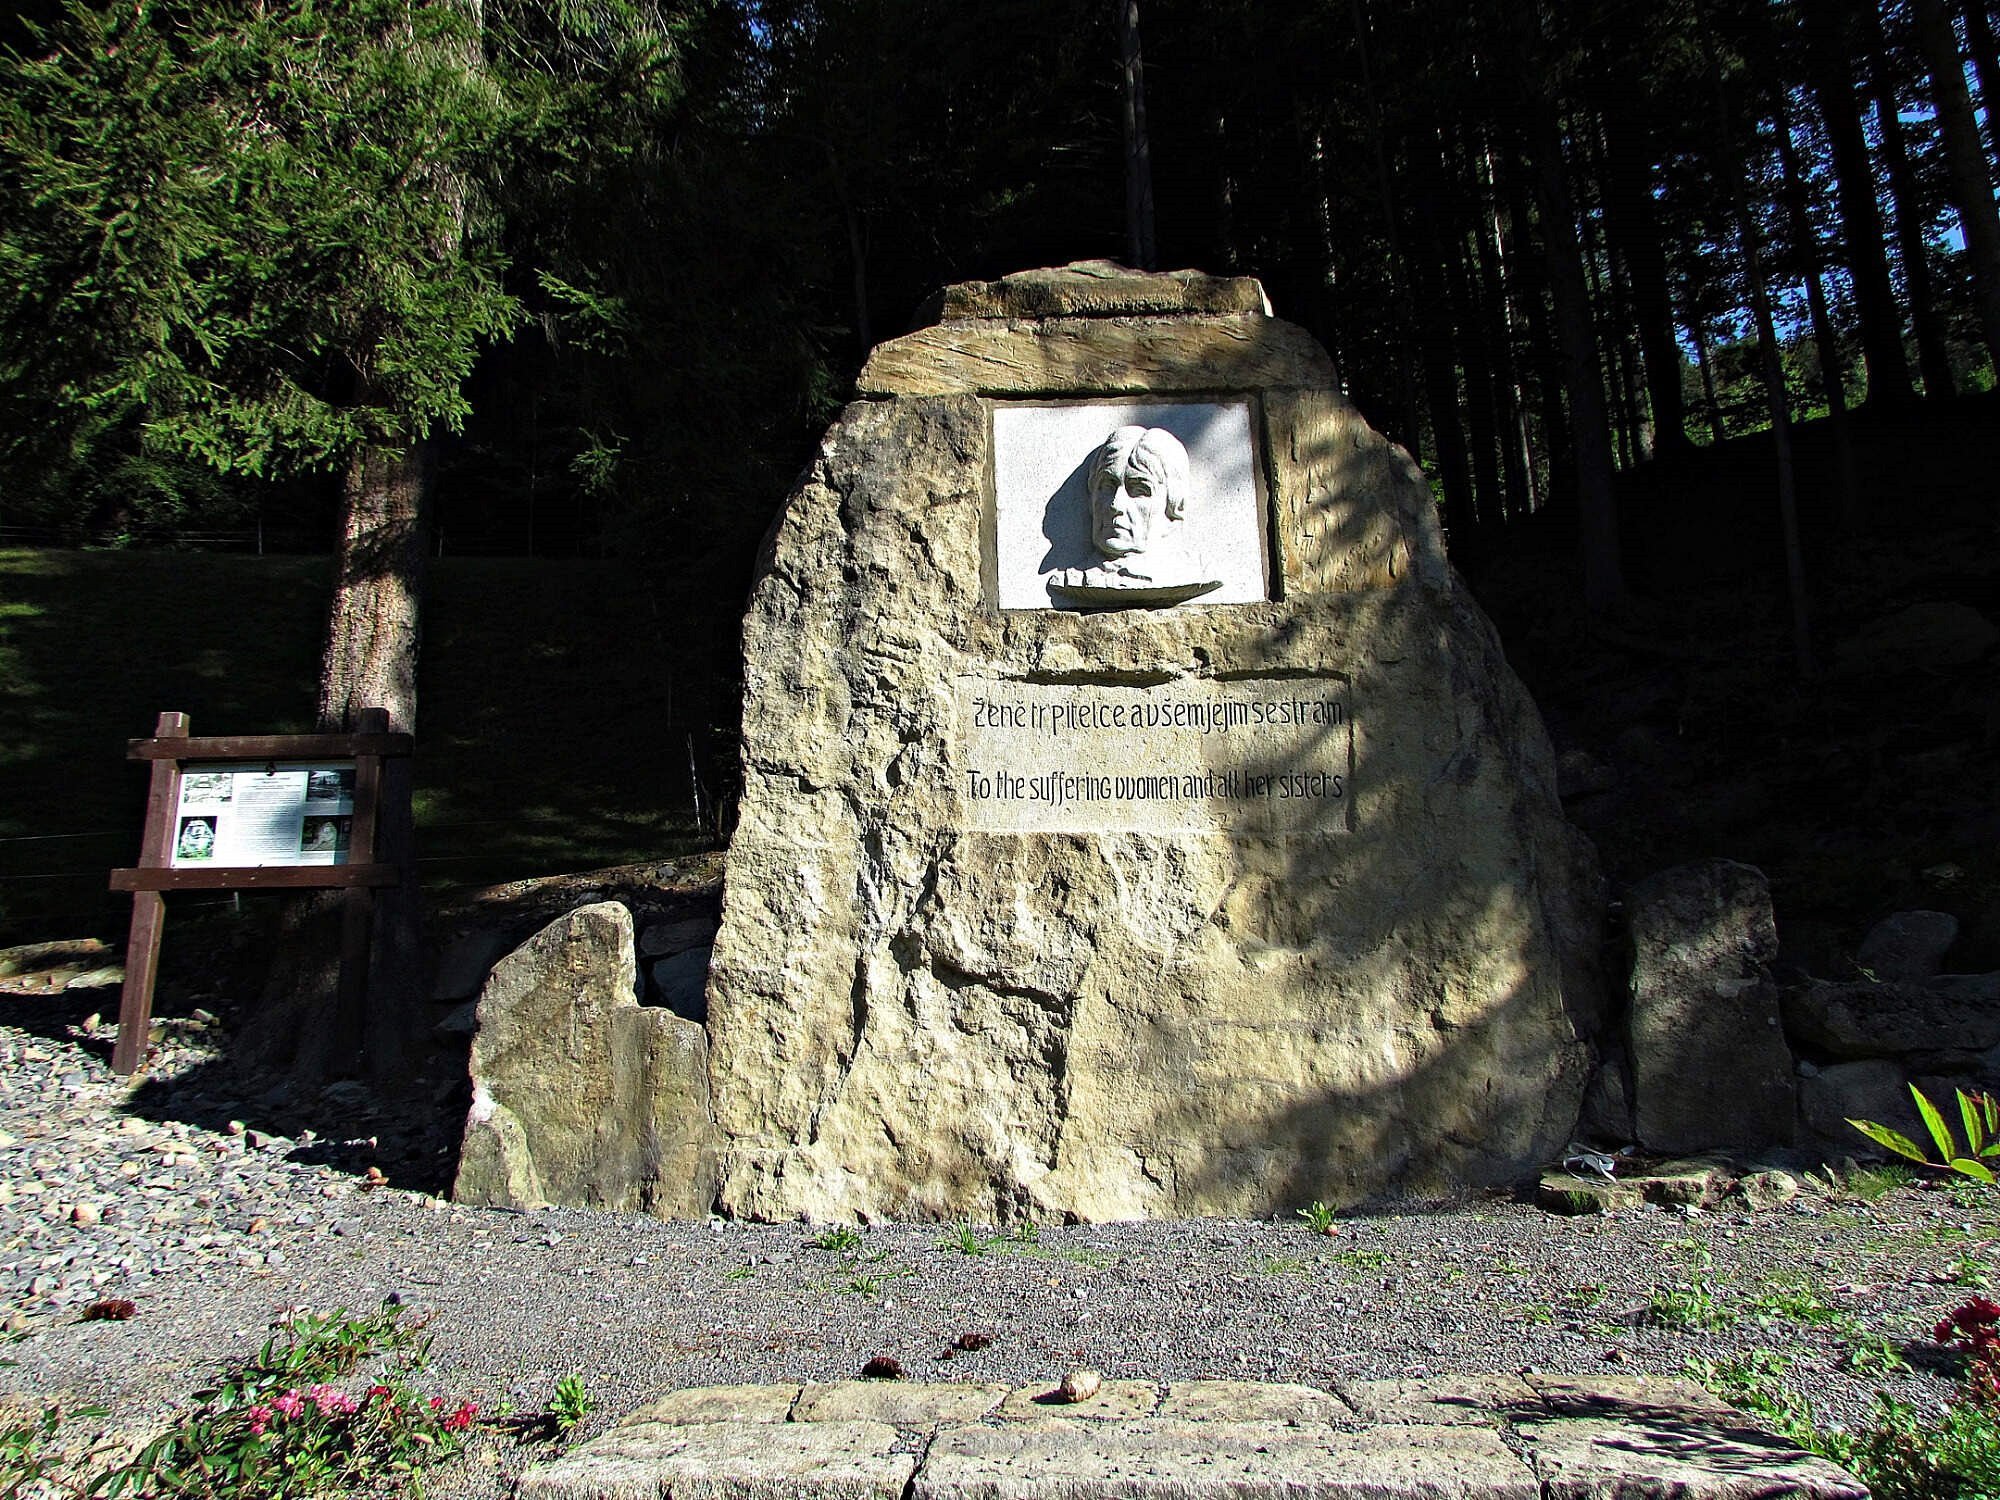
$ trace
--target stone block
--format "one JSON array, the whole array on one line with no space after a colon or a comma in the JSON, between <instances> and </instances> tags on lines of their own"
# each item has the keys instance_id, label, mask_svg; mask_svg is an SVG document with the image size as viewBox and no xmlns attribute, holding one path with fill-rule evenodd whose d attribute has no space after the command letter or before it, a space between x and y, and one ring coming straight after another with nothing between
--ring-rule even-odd
<instances>
[{"instance_id":1,"label":"stone block","mask_svg":"<svg viewBox=\"0 0 2000 1500\"><path fill-rule=\"evenodd\" d=\"M1218 277L1192 270L1158 273L1139 272L1111 261L1097 260L1014 273L994 281L954 284L936 295L917 315L916 326L942 321L979 318L1036 319L1055 317L1107 317L1246 314L1269 316L1272 310L1259 281L1249 277Z\"/></svg>"},{"instance_id":2,"label":"stone block","mask_svg":"<svg viewBox=\"0 0 2000 1500\"><path fill-rule=\"evenodd\" d=\"M1794 1129L1795 1099L1792 1057L1780 1022L1779 991L1764 977L1763 967L1778 951L1767 880L1752 866L1714 859L1677 867L1642 881L1631 890L1626 907L1633 945L1629 1031L1636 1133L1641 1144L1661 1153L1755 1147L1788 1142Z\"/></svg>"},{"instance_id":3,"label":"stone block","mask_svg":"<svg viewBox=\"0 0 2000 1500\"><path fill-rule=\"evenodd\" d=\"M1916 1115L1903 1069L1893 1061L1867 1060L1834 1065L1802 1075L1800 1082L1800 1117L1805 1128L1822 1140L1842 1146L1851 1152L1865 1149L1863 1139L1847 1122L1851 1119L1871 1120L1927 1140Z\"/></svg>"},{"instance_id":4,"label":"stone block","mask_svg":"<svg viewBox=\"0 0 2000 1500\"><path fill-rule=\"evenodd\" d=\"M727 1421L694 1425L651 1423L617 1427L549 1463L531 1465L518 1482L517 1500L717 1500L902 1500L918 1460L913 1454L893 1452L898 1437L894 1427L864 1422L771 1423Z\"/></svg>"},{"instance_id":5,"label":"stone block","mask_svg":"<svg viewBox=\"0 0 2000 1500\"><path fill-rule=\"evenodd\" d=\"M792 1415L795 1421L868 1421L885 1423L901 1428L933 1428L941 1424L967 1424L981 1420L997 1408L1010 1389L1005 1384L943 1383L929 1384L900 1381L859 1380L806 1386Z\"/></svg>"},{"instance_id":6,"label":"stone block","mask_svg":"<svg viewBox=\"0 0 2000 1500\"><path fill-rule=\"evenodd\" d=\"M1942 980L1929 983L1814 982L1787 995L1783 1012L1787 1028L1799 1044L1838 1059L1920 1055L1947 1052L1974 1054L2000 1045L2000 1004L1971 985L1953 985Z\"/></svg>"},{"instance_id":7,"label":"stone block","mask_svg":"<svg viewBox=\"0 0 2000 1500\"><path fill-rule=\"evenodd\" d=\"M1800 1500L1866 1500L1868 1491L1846 1471L1771 1436L1743 1426L1717 1426L1707 1419L1644 1421L1581 1418L1519 1424L1514 1436L1539 1480L1542 1500L1765 1500L1778 1494Z\"/></svg>"},{"instance_id":8,"label":"stone block","mask_svg":"<svg viewBox=\"0 0 2000 1500\"><path fill-rule=\"evenodd\" d=\"M1352 1432L1326 1427L1295 1427L1279 1423L1185 1422L1153 1419L1123 1423L1066 1421L1024 1422L993 1428L945 1429L936 1436L916 1477L911 1500L1179 1500L1269 1500L1275 1496L1338 1500L1539 1500L1534 1476L1492 1430L1472 1425L1387 1426Z\"/></svg>"},{"instance_id":9,"label":"stone block","mask_svg":"<svg viewBox=\"0 0 2000 1500\"><path fill-rule=\"evenodd\" d=\"M1877 982L1926 981L1940 972L1944 955L1956 940L1960 928L1957 919L1947 913L1921 910L1893 913L1873 926L1855 954L1855 964L1868 976Z\"/></svg>"},{"instance_id":10,"label":"stone block","mask_svg":"<svg viewBox=\"0 0 2000 1500\"><path fill-rule=\"evenodd\" d=\"M650 1423L689 1425L717 1422L743 1422L774 1423L787 1421L802 1389L799 1385L740 1385L734 1386L689 1388L667 1392L636 1410L619 1425L626 1426Z\"/></svg>"},{"instance_id":11,"label":"stone block","mask_svg":"<svg viewBox=\"0 0 2000 1500\"><path fill-rule=\"evenodd\" d=\"M1299 1384L1210 1379L1173 1382L1169 1385L1157 1411L1161 1420L1249 1422L1323 1423L1345 1419L1350 1413L1340 1400L1327 1392Z\"/></svg>"},{"instance_id":12,"label":"stone block","mask_svg":"<svg viewBox=\"0 0 2000 1500\"><path fill-rule=\"evenodd\" d=\"M1018 1387L1009 1392L993 1415L1003 1420L1020 1421L1053 1418L1099 1421L1143 1418L1154 1414L1160 1403L1160 1388L1155 1383L1135 1380L1106 1380L1093 1398L1073 1403L1063 1400L1056 1385L1040 1383Z\"/></svg>"},{"instance_id":13,"label":"stone block","mask_svg":"<svg viewBox=\"0 0 2000 1500\"><path fill-rule=\"evenodd\" d=\"M1541 1399L1523 1378L1506 1375L1422 1378L1342 1382L1338 1391L1362 1421L1373 1424L1502 1426L1521 1417L1539 1417L1545 1414Z\"/></svg>"},{"instance_id":14,"label":"stone block","mask_svg":"<svg viewBox=\"0 0 2000 1500\"><path fill-rule=\"evenodd\" d=\"M1310 386L1337 388L1330 359L1315 341L1298 326L1252 314L1164 319L1059 318L1027 326L1012 321L960 320L922 329L874 348L856 381L861 397L982 395L1025 397L1080 390L1102 394L1177 393Z\"/></svg>"}]
</instances>

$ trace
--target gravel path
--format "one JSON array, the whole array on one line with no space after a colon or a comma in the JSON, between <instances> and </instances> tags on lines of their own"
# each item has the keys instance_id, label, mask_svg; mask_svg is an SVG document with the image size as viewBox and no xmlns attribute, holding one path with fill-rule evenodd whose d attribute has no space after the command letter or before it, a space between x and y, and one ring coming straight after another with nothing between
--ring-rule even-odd
<instances>
[{"instance_id":1,"label":"gravel path","mask_svg":"<svg viewBox=\"0 0 2000 1500\"><path fill-rule=\"evenodd\" d=\"M1856 1423L1881 1389L1928 1404L1945 1393L1950 1370L1920 1337L1994 1256L1996 1199L1903 1186L1875 1202L1813 1193L1768 1212L1633 1210L1602 1218L1560 1219L1504 1197L1347 1217L1325 1238L1298 1222L1196 1221L1044 1228L1033 1242L978 1236L974 1254L941 1225L864 1227L852 1249L821 1248L809 1226L678 1223L565 1210L523 1214L458 1208L425 1193L368 1184L367 1167L380 1161L393 1182L436 1169L436 1132L392 1128L351 1091L352 1133L321 1140L257 1129L258 1106L220 1093L212 1032L172 1029L146 1088L135 1094L108 1072L108 1031L81 1032L75 992L47 999L0 995L0 1282L17 1336L0 1371L0 1399L105 1401L125 1429L156 1422L222 1359L250 1351L282 1308L370 1307L391 1296L434 1315L434 1381L441 1394L538 1410L558 1375L581 1370L599 1404L590 1433L664 1388L719 1383L850 1378L873 1355L893 1356L917 1379L1052 1381L1073 1364L1128 1378L1244 1377L1332 1385L1344 1379L1502 1371L1682 1374L1689 1362L1777 1349L1822 1421ZM498 1437L482 1439L440 1494L497 1497L534 1453ZM1706 1331L1664 1326L1645 1312L1654 1291L1688 1287L1703 1255L1713 1301L1732 1322ZM1868 1335L1885 1335L1913 1367L1883 1377L1847 1368ZM139 1309L131 1321L80 1321L80 1308L97 1297L130 1297ZM990 1347L943 1357L961 1333L990 1335Z\"/></svg>"}]
</instances>

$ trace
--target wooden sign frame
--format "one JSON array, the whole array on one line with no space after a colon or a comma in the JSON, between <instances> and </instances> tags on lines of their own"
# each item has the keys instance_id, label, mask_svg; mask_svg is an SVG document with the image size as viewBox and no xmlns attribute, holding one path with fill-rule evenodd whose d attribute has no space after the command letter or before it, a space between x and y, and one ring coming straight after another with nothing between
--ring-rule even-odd
<instances>
[{"instance_id":1,"label":"wooden sign frame","mask_svg":"<svg viewBox=\"0 0 2000 1500\"><path fill-rule=\"evenodd\" d=\"M130 741L127 758L151 762L151 781L138 866L110 873L110 889L133 893L134 907L128 943L113 1072L127 1077L139 1068L148 1039L167 891L343 889L344 893L339 997L343 1013L357 1013L366 983L374 889L401 884L405 871L400 864L374 862L386 758L412 755L413 737L388 731L387 711L375 707L361 712L356 734L336 734L191 737L186 713L161 712L153 738ZM172 858L183 765L190 763L256 760L316 760L352 761L356 769L348 863L334 865L173 868Z\"/></svg>"}]
</instances>

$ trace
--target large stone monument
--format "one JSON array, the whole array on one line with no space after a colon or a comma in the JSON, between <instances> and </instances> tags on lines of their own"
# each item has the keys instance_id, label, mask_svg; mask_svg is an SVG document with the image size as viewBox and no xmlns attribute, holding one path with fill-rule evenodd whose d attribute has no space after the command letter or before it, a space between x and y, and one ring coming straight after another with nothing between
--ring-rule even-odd
<instances>
[{"instance_id":1,"label":"large stone monument","mask_svg":"<svg viewBox=\"0 0 2000 1500\"><path fill-rule=\"evenodd\" d=\"M1561 819L1545 732L1483 616L1449 569L1422 473L1346 404L1329 358L1303 330L1274 318L1255 280L1137 273L1096 262L947 289L920 330L880 346L770 535L745 626L744 784L707 1002L722 1210L758 1218L1240 1215L1514 1180L1560 1150L1576 1118L1601 1007L1594 969L1598 899L1590 849Z\"/></svg>"}]
</instances>

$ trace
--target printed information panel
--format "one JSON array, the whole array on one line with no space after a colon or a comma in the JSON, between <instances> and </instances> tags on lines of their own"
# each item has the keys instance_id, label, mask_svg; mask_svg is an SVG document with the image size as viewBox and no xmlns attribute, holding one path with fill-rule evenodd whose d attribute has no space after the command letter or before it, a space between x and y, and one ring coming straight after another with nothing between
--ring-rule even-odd
<instances>
[{"instance_id":1,"label":"printed information panel","mask_svg":"<svg viewBox=\"0 0 2000 1500\"><path fill-rule=\"evenodd\" d=\"M1158 686L1030 683L961 677L956 682L963 761L960 786L969 830L995 832L1297 833L1346 831L1350 825L1352 726L1347 681L1334 677L1175 682Z\"/></svg>"},{"instance_id":2,"label":"printed information panel","mask_svg":"<svg viewBox=\"0 0 2000 1500\"><path fill-rule=\"evenodd\" d=\"M354 762L206 763L182 774L171 859L173 868L337 865L348 863L356 778Z\"/></svg>"}]
</instances>

